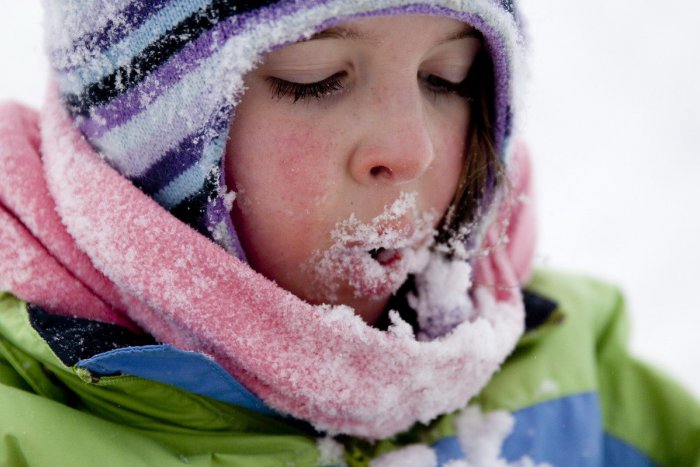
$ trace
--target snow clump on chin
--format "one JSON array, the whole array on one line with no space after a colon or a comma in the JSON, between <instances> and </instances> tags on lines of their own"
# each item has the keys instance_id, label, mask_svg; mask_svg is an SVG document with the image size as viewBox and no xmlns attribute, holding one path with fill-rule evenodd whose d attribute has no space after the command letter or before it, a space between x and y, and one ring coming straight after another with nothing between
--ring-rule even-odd
<instances>
[{"instance_id":1,"label":"snow clump on chin","mask_svg":"<svg viewBox=\"0 0 700 467\"><path fill-rule=\"evenodd\" d=\"M338 222L330 233L332 243L330 247L324 250L316 250L303 267L312 272L318 300L338 300L338 290L342 284L347 284L356 298L380 299L396 292L411 274L424 268L428 257L428 248L432 245L435 234L433 226L437 214L433 211L419 213L417 206L417 192L402 192L394 202L385 206L381 214L363 224L353 213L346 219Z\"/></svg>"},{"instance_id":2,"label":"snow clump on chin","mask_svg":"<svg viewBox=\"0 0 700 467\"><path fill-rule=\"evenodd\" d=\"M419 329L418 339L428 341L446 335L459 325L472 317L474 308L469 292L472 284L472 266L465 260L453 258L449 259L440 253L433 252L429 256L429 260L423 270L415 275L415 286L416 292L408 294L408 303L416 311Z\"/></svg>"}]
</instances>

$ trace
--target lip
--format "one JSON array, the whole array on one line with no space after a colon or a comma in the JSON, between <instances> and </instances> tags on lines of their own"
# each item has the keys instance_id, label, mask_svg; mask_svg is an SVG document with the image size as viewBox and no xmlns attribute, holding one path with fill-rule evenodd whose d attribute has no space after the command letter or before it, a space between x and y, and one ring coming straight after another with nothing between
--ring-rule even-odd
<instances>
[{"instance_id":1,"label":"lip","mask_svg":"<svg viewBox=\"0 0 700 467\"><path fill-rule=\"evenodd\" d=\"M376 252L376 258L368 251L362 251L354 250L349 256L346 280L350 283L357 297L361 296L375 298L394 293L405 281L408 273L408 269L404 253L397 249L383 249Z\"/></svg>"},{"instance_id":2,"label":"lip","mask_svg":"<svg viewBox=\"0 0 700 467\"><path fill-rule=\"evenodd\" d=\"M347 259L346 279L354 290L355 297L379 297L396 292L405 281L410 271L410 252L414 252L428 245L432 238L432 231L418 228L413 222L403 222L385 223L379 228L375 227L371 232L373 236L361 240L349 238L344 243L341 255Z\"/></svg>"},{"instance_id":3,"label":"lip","mask_svg":"<svg viewBox=\"0 0 700 467\"><path fill-rule=\"evenodd\" d=\"M368 221L361 221L352 213L347 219L337 222L330 234L332 243L328 248L316 252L309 263L315 270L316 281L321 294L336 299L338 290L351 290L356 298L363 297L373 299L383 298L396 292L405 281L410 273L417 269L416 258L423 257L417 253L429 246L434 236L434 213L430 211L419 213L416 207L417 194L402 193L394 202L385 206L383 212Z\"/></svg>"},{"instance_id":4,"label":"lip","mask_svg":"<svg viewBox=\"0 0 700 467\"><path fill-rule=\"evenodd\" d=\"M342 243L344 249L371 252L375 250L398 250L404 248L411 247L422 242L422 239L418 239L416 233L416 226L412 223L407 221L403 223L384 224L370 229L365 229L349 238L344 239Z\"/></svg>"},{"instance_id":5,"label":"lip","mask_svg":"<svg viewBox=\"0 0 700 467\"><path fill-rule=\"evenodd\" d=\"M392 248L382 248L370 250L370 256L377 262L382 266L387 267L397 262L401 261L404 255L400 249Z\"/></svg>"}]
</instances>

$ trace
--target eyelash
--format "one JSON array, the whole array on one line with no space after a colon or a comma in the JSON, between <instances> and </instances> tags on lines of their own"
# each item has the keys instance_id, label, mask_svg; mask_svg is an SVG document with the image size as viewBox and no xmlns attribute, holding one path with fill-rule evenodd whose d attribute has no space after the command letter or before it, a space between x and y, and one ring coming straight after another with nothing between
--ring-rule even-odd
<instances>
[{"instance_id":1,"label":"eyelash","mask_svg":"<svg viewBox=\"0 0 700 467\"><path fill-rule=\"evenodd\" d=\"M431 91L436 97L442 95L451 95L453 94L463 98L471 99L471 95L469 87L469 78L466 78L462 81L458 83L454 83L434 75L427 75L424 79Z\"/></svg>"},{"instance_id":2,"label":"eyelash","mask_svg":"<svg viewBox=\"0 0 700 467\"><path fill-rule=\"evenodd\" d=\"M344 89L341 79L345 76L345 73L337 73L321 81L310 83L296 83L273 77L268 78L271 86L272 95L278 99L288 97L292 99L294 103L311 97L319 100L322 98Z\"/></svg>"},{"instance_id":3,"label":"eyelash","mask_svg":"<svg viewBox=\"0 0 700 467\"><path fill-rule=\"evenodd\" d=\"M342 72L333 75L321 81L310 83L297 83L288 81L273 77L266 78L270 83L272 96L278 99L287 98L292 98L292 104L310 98L320 100L344 89L342 80L347 74ZM466 79L459 83L453 83L433 75L427 75L422 78L435 97L453 94L462 97L469 98L468 88Z\"/></svg>"}]
</instances>

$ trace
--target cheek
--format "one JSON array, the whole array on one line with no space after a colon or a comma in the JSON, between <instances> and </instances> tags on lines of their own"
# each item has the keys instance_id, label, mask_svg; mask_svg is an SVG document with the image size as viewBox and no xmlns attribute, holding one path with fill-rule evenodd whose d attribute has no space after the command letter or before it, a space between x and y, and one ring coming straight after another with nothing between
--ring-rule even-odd
<instances>
[{"instance_id":1,"label":"cheek","mask_svg":"<svg viewBox=\"0 0 700 467\"><path fill-rule=\"evenodd\" d=\"M227 166L227 177L238 187L243 189L243 195L249 203L268 203L273 202L279 206L279 212L291 214L322 202L331 184L334 168L333 145L323 133L301 124L288 124L290 120L251 126L246 125L251 131L245 132L245 128L234 132L229 146Z\"/></svg>"},{"instance_id":2,"label":"cheek","mask_svg":"<svg viewBox=\"0 0 700 467\"><path fill-rule=\"evenodd\" d=\"M325 206L335 168L329 162L333 160L333 146L319 133L304 125L291 125L282 121L257 122L249 119L233 125L227 150L226 173L227 183L239 193L231 215L249 260L255 269L286 287L293 289L293 284L289 282L288 273L296 271L295 266L306 260L321 238L327 235L327 227L322 224L326 211Z\"/></svg>"},{"instance_id":3,"label":"cheek","mask_svg":"<svg viewBox=\"0 0 700 467\"><path fill-rule=\"evenodd\" d=\"M287 188L291 199L297 199L301 202L307 202L312 199L317 199L327 192L328 188L332 183L335 166L335 161L332 142L323 135L304 126L298 126L294 128L290 128L275 138L275 145L280 151L277 157L273 158L276 173L273 177L276 183Z\"/></svg>"}]
</instances>

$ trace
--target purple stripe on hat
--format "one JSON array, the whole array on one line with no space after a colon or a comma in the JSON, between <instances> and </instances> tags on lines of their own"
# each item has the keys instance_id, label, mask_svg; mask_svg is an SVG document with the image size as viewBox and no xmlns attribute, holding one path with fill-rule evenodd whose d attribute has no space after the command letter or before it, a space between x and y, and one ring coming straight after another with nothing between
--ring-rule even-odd
<instances>
[{"instance_id":1,"label":"purple stripe on hat","mask_svg":"<svg viewBox=\"0 0 700 467\"><path fill-rule=\"evenodd\" d=\"M201 160L203 148L210 142L211 138L206 136L213 130L216 134L220 134L228 128L229 121L222 117L229 113L223 112L217 112L213 122L209 121L199 130L185 137L177 146L166 152L164 156L150 167L145 173L138 177L133 178L132 182L148 194L155 194L188 169Z\"/></svg>"},{"instance_id":2,"label":"purple stripe on hat","mask_svg":"<svg viewBox=\"0 0 700 467\"><path fill-rule=\"evenodd\" d=\"M87 50L91 52L91 56L95 54L103 52L113 44L119 42L153 14L157 12L170 2L168 0L153 0L149 1L139 1L131 2L123 11L118 14L119 22L112 19L108 21L101 30L87 33L73 41L71 48L73 50ZM73 63L67 67L56 67L60 71L69 71L80 66L82 63ZM70 55L71 52L63 50L51 53L52 57ZM51 60L55 63L60 63L60 60Z\"/></svg>"},{"instance_id":3,"label":"purple stripe on hat","mask_svg":"<svg viewBox=\"0 0 700 467\"><path fill-rule=\"evenodd\" d=\"M215 28L202 35L196 40L188 44L143 81L107 104L103 107L94 111L92 116L81 125L81 130L89 137L100 137L108 131L125 123L146 108L155 100L170 89L172 85L180 80L204 61L215 53L226 39L221 33L226 26L223 21Z\"/></svg>"},{"instance_id":4,"label":"purple stripe on hat","mask_svg":"<svg viewBox=\"0 0 700 467\"><path fill-rule=\"evenodd\" d=\"M218 243L226 249L231 254L243 261L247 261L246 256L232 221L229 211L227 210L222 197L218 196L211 202L207 205L206 218L207 229L212 232L220 225L225 226L225 232L220 233L226 235L226 239L218 240ZM225 158L221 158L220 166L219 187L225 187Z\"/></svg>"},{"instance_id":5,"label":"purple stripe on hat","mask_svg":"<svg viewBox=\"0 0 700 467\"><path fill-rule=\"evenodd\" d=\"M205 139L202 134L202 130L196 131L196 133L189 135L176 146L170 150L157 162L150 167L145 173L138 177L133 178L132 182L142 190L148 194L153 195L175 178L199 161L202 150L205 144Z\"/></svg>"},{"instance_id":6,"label":"purple stripe on hat","mask_svg":"<svg viewBox=\"0 0 700 467\"><path fill-rule=\"evenodd\" d=\"M221 197L217 197L215 200L207 205L206 220L207 228L210 232L223 222L226 229L225 235L227 235L229 241L219 241L218 243L223 246L230 253L244 261L246 260L245 253L238 237L229 212L228 212Z\"/></svg>"},{"instance_id":7,"label":"purple stripe on hat","mask_svg":"<svg viewBox=\"0 0 700 467\"><path fill-rule=\"evenodd\" d=\"M293 2L286 3L273 8L268 8L240 16L230 18L203 34L196 40L186 46L140 84L132 88L105 106L94 112L94 116L81 122L81 130L89 137L98 138L111 129L124 123L137 114L166 91L170 86L215 53L222 44L232 36L238 34L253 23L258 23L263 19L269 21L288 14L290 9L299 7ZM357 17L373 15L409 13L418 14L433 14L438 13L454 16L461 16L454 11L439 7L421 6L413 5L380 10L370 13L364 13L352 16ZM331 25L348 19L349 18L331 20L320 26L319 30L327 28ZM311 6L326 3L322 0L311 2L306 6ZM469 23L469 19L461 18Z\"/></svg>"}]
</instances>

